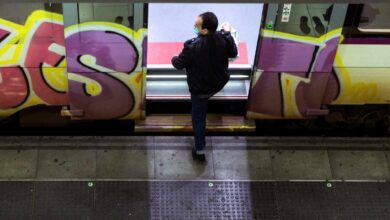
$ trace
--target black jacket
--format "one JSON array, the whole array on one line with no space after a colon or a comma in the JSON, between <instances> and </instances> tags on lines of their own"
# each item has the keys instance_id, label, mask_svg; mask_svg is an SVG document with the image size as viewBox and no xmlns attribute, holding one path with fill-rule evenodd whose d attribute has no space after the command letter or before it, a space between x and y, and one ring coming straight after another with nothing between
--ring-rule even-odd
<instances>
[{"instance_id":1,"label":"black jacket","mask_svg":"<svg viewBox=\"0 0 390 220\"><path fill-rule=\"evenodd\" d=\"M222 89L228 81L230 77L228 70L229 58L233 58L237 56L237 48L233 38L229 32L218 31L213 34L205 35L201 35L196 38L188 40L184 43L184 47L180 55L172 58L172 63L175 68L180 70L184 68L186 69L188 86L191 94L202 95L207 95L216 93Z\"/></svg>"}]
</instances>

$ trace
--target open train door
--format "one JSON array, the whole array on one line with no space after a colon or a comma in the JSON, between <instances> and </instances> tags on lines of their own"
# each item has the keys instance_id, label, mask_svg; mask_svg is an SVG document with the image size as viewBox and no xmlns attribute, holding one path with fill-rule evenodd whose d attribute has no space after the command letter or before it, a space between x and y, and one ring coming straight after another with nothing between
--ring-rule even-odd
<instances>
[{"instance_id":1,"label":"open train door","mask_svg":"<svg viewBox=\"0 0 390 220\"><path fill-rule=\"evenodd\" d=\"M146 3L125 3L63 3L65 31L66 57L69 86L69 97L70 101L69 110L63 111L74 118L81 119L138 119L143 117L143 108L145 96L146 64L145 57L147 33L145 28L147 24L145 11Z\"/></svg>"},{"instance_id":2,"label":"open train door","mask_svg":"<svg viewBox=\"0 0 390 220\"><path fill-rule=\"evenodd\" d=\"M212 132L247 132L256 130L253 121L244 119L254 58L256 52L258 36L261 22L260 20L263 7L263 3L248 4L248 3L148 3L148 42L147 65L146 100L146 119L135 121L135 132L192 132L190 109L191 111L191 98L187 82L187 75L185 70L176 70L171 63L172 56L180 54L186 41L195 37L194 31L194 22L201 13L208 11L215 13L219 20L218 31L224 22L229 22L236 31L233 31L240 55L235 59L230 60L229 67L230 79L223 89L209 100L206 130Z\"/></svg>"},{"instance_id":3,"label":"open train door","mask_svg":"<svg viewBox=\"0 0 390 220\"><path fill-rule=\"evenodd\" d=\"M332 68L342 29L348 4L268 4L266 7L257 49L251 86L248 100L247 117L251 119L294 118L305 118L327 114L328 112L325 105L330 103L338 94L338 88L329 85L337 85Z\"/></svg>"}]
</instances>

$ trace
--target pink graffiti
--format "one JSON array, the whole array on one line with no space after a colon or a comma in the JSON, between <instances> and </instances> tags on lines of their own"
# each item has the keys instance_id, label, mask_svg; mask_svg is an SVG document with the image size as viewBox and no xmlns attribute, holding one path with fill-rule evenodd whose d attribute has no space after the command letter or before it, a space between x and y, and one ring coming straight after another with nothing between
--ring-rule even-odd
<instances>
[{"instance_id":1,"label":"pink graffiti","mask_svg":"<svg viewBox=\"0 0 390 220\"><path fill-rule=\"evenodd\" d=\"M10 33L10 32L5 30L0 29L0 44Z\"/></svg>"},{"instance_id":2,"label":"pink graffiti","mask_svg":"<svg viewBox=\"0 0 390 220\"><path fill-rule=\"evenodd\" d=\"M100 26L97 30L83 31L77 31L64 39L64 26L56 22L45 21L40 18L34 22L39 26L31 26L24 39L19 39L18 43L23 43L21 53L17 64L0 69L0 109L9 109L16 108L24 104L28 99L30 94L34 94L47 105L70 105L71 110L83 110L85 119L102 119L119 118L130 114L135 107L136 98L130 88L121 80L111 75L112 72L127 75L133 73L142 58L133 42L128 37L114 31L103 31ZM53 88L51 83L46 81L44 73L45 68L66 68L69 73L78 75L84 79L93 81L99 84L101 91L91 96L86 89L87 85L82 81L68 80L69 93ZM99 68L81 62L80 58L85 55L93 57L95 63ZM0 29L0 42L9 36L10 32ZM65 58L65 49L67 53L67 67L61 66ZM55 77L53 74L48 77Z\"/></svg>"},{"instance_id":3,"label":"pink graffiti","mask_svg":"<svg viewBox=\"0 0 390 220\"><path fill-rule=\"evenodd\" d=\"M68 103L68 97L66 93L62 93L57 91L52 88L46 83L44 78L42 74L42 65L45 63L52 67L58 67L60 61L61 61L65 58L63 54L59 54L49 50L49 47L54 44L65 47L64 32L64 28L62 24L58 24L46 22L43 22L37 29L33 35L30 43L29 43L24 64L31 78L32 84L34 91L41 99L49 104L64 105Z\"/></svg>"},{"instance_id":4,"label":"pink graffiti","mask_svg":"<svg viewBox=\"0 0 390 220\"><path fill-rule=\"evenodd\" d=\"M19 65L14 65L0 68L1 77L0 86L0 109L7 109L19 107L27 100L30 93L30 89L33 90L36 95L48 105L64 105L68 104L68 95L64 92L57 91L48 84L42 74L44 66L53 67L57 67L65 57L63 54L59 54L50 50L50 46L54 45L58 45L58 47L64 47L65 43L64 36L64 29L63 25L49 22L42 22L37 28L29 31L34 31L29 39L23 39L23 51L26 51L24 55L21 55L20 59L25 59L20 61ZM8 31L0 29L0 39L6 39L9 34ZM62 69L66 67L58 67Z\"/></svg>"},{"instance_id":5,"label":"pink graffiti","mask_svg":"<svg viewBox=\"0 0 390 220\"><path fill-rule=\"evenodd\" d=\"M0 98L1 100L0 105L0 109L6 109L13 108L17 107L23 103L28 95L29 91L27 79L26 79L22 68L18 68L12 67L8 68L4 67L0 69Z\"/></svg>"}]
</instances>

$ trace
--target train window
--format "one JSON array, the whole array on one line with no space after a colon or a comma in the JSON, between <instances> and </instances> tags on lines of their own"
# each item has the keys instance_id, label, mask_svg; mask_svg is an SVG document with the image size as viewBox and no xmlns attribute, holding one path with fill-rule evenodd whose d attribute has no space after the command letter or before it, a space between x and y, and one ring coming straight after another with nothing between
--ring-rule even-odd
<instances>
[{"instance_id":1,"label":"train window","mask_svg":"<svg viewBox=\"0 0 390 220\"><path fill-rule=\"evenodd\" d=\"M134 4L130 3L79 3L79 22L81 23L91 21L105 21L117 23L128 27L133 28L134 26Z\"/></svg>"},{"instance_id":2,"label":"train window","mask_svg":"<svg viewBox=\"0 0 390 220\"><path fill-rule=\"evenodd\" d=\"M22 25L24 25L28 17L36 10L41 10L45 9L45 4L43 3L0 3L0 18L9 21Z\"/></svg>"},{"instance_id":3,"label":"train window","mask_svg":"<svg viewBox=\"0 0 390 220\"><path fill-rule=\"evenodd\" d=\"M390 22L389 24L390 16L390 4L386 3L376 3L372 4L364 4L359 23L358 30L362 32L377 33L390 33Z\"/></svg>"},{"instance_id":4,"label":"train window","mask_svg":"<svg viewBox=\"0 0 390 220\"><path fill-rule=\"evenodd\" d=\"M62 4L60 3L45 3L44 6L44 10L47 11L56 13L60 14L63 14Z\"/></svg>"},{"instance_id":5,"label":"train window","mask_svg":"<svg viewBox=\"0 0 390 220\"><path fill-rule=\"evenodd\" d=\"M333 4L281 4L278 6L278 10L274 27L273 26L274 30L297 35L306 36L318 37L324 35L328 30L331 12L332 14Z\"/></svg>"}]
</instances>

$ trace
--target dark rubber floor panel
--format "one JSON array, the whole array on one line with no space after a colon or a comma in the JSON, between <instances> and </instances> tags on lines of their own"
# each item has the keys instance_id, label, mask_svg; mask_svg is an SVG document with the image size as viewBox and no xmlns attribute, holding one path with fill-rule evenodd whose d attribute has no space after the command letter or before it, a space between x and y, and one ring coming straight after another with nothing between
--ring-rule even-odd
<instances>
[{"instance_id":1,"label":"dark rubber floor panel","mask_svg":"<svg viewBox=\"0 0 390 220\"><path fill-rule=\"evenodd\" d=\"M138 219L136 220L150 219L150 187L149 182L96 182L96 214L95 219L105 219L109 220L118 219Z\"/></svg>"},{"instance_id":2,"label":"dark rubber floor panel","mask_svg":"<svg viewBox=\"0 0 390 220\"><path fill-rule=\"evenodd\" d=\"M93 219L95 209L94 208L95 197L94 195L95 191L93 188L89 187L87 182L35 182L35 198L34 219L40 219L44 220L49 219Z\"/></svg>"},{"instance_id":3,"label":"dark rubber floor panel","mask_svg":"<svg viewBox=\"0 0 390 220\"><path fill-rule=\"evenodd\" d=\"M29 219L33 214L33 208L34 186L32 182L0 182L0 220L6 219L19 220Z\"/></svg>"},{"instance_id":4,"label":"dark rubber floor panel","mask_svg":"<svg viewBox=\"0 0 390 220\"><path fill-rule=\"evenodd\" d=\"M335 182L330 186L321 182L314 183L300 182L245 182L229 181L217 182L195 181L131 181L101 181L92 183L79 181L29 182L14 182L0 182L0 219L125 219L200 220L235 219L243 220L248 219L369 219L390 219L390 183L349 183Z\"/></svg>"},{"instance_id":5,"label":"dark rubber floor panel","mask_svg":"<svg viewBox=\"0 0 390 220\"><path fill-rule=\"evenodd\" d=\"M366 219L390 219L390 183L333 183L332 187L328 187L323 183L280 183L276 184L276 198L278 210L278 219Z\"/></svg>"}]
</instances>

